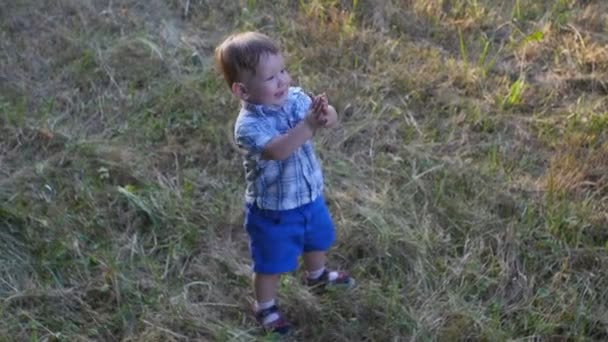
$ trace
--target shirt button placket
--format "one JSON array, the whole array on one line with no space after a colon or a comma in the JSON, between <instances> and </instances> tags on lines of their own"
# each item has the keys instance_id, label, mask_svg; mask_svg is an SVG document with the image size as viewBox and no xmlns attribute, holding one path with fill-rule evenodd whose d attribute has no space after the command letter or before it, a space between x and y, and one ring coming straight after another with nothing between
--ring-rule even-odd
<instances>
[{"instance_id":1,"label":"shirt button placket","mask_svg":"<svg viewBox=\"0 0 608 342\"><path fill-rule=\"evenodd\" d=\"M312 182L310 178L309 171L308 173L309 168L306 167L302 161L300 165L303 176L307 185L309 202L312 201L312 195L313 190L312 186ZM300 160L305 159L304 157Z\"/></svg>"}]
</instances>

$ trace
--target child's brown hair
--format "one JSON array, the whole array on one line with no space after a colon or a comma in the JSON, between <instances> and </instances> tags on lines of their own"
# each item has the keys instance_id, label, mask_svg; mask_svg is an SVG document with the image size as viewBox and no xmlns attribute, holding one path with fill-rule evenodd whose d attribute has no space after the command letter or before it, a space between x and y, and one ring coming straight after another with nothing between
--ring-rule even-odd
<instances>
[{"instance_id":1,"label":"child's brown hair","mask_svg":"<svg viewBox=\"0 0 608 342\"><path fill-rule=\"evenodd\" d=\"M251 72L254 75L261 56L265 54L276 54L280 52L279 48L273 40L264 34L256 32L245 32L231 35L218 46L215 50L215 60L218 67L222 73L229 87L234 83L242 80L241 78L243 71Z\"/></svg>"}]
</instances>

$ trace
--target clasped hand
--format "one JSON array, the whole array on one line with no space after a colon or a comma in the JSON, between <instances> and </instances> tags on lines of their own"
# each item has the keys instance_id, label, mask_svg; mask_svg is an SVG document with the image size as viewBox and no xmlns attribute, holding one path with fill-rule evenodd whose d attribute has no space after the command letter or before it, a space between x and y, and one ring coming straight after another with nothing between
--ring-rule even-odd
<instances>
[{"instance_id":1,"label":"clasped hand","mask_svg":"<svg viewBox=\"0 0 608 342\"><path fill-rule=\"evenodd\" d=\"M334 108L328 104L328 99L326 94L322 93L321 95L317 95L312 97L312 101L311 108L307 116L307 121L313 129L332 127L337 123L337 114Z\"/></svg>"}]
</instances>

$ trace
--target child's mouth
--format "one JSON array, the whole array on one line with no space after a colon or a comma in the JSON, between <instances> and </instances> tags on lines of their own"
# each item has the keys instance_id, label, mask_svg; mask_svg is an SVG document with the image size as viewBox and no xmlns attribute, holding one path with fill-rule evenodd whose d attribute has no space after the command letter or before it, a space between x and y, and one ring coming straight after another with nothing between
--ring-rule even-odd
<instances>
[{"instance_id":1,"label":"child's mouth","mask_svg":"<svg viewBox=\"0 0 608 342\"><path fill-rule=\"evenodd\" d=\"M284 96L285 92L286 91L282 91L275 93L275 97L278 98L282 98Z\"/></svg>"}]
</instances>

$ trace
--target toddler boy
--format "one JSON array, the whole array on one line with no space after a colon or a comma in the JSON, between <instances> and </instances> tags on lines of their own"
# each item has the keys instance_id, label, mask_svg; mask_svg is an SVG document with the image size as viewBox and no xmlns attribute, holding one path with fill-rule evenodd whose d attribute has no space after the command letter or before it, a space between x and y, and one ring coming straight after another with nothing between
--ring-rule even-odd
<instances>
[{"instance_id":1,"label":"toddler boy","mask_svg":"<svg viewBox=\"0 0 608 342\"><path fill-rule=\"evenodd\" d=\"M253 262L255 303L254 308L257 319L267 331L283 334L289 330L289 326L279 310L275 301L280 275L295 270L298 265L298 257L302 256L307 275L306 285L316 288L336 287L347 288L354 286L354 281L347 273L327 270L325 266L325 254L336 239L332 220L323 197L323 178L321 168L313 150L312 138L317 130L332 127L337 123L337 114L324 95L311 97L299 88L290 86L291 78L285 67L285 61L277 45L268 36L255 32L246 32L229 36L215 51L216 61L232 93L241 100L242 105L234 129L236 142L245 152L244 162L246 177L246 208L245 227L250 239L250 249Z\"/></svg>"}]
</instances>

